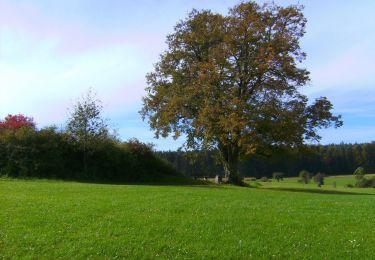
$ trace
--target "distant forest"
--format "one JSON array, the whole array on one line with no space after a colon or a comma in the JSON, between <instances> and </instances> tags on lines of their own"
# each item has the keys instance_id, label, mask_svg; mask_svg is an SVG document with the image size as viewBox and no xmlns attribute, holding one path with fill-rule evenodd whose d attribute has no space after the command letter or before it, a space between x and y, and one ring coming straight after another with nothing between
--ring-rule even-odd
<instances>
[{"instance_id":1,"label":"distant forest","mask_svg":"<svg viewBox=\"0 0 375 260\"><path fill-rule=\"evenodd\" d=\"M296 152L281 153L273 156L264 156L256 155L245 158L241 161L239 169L242 176L259 178L264 176L271 177L273 172L283 172L287 176L297 176L300 171L304 169L314 173L321 172L327 175L352 174L355 169L360 166L364 167L367 172L375 172L375 142L369 143L353 144L311 145L302 151ZM207 176L211 177L219 174L223 174L223 170L214 152L194 152L168 151L166 152L158 152L159 156L168 161L179 171L189 176Z\"/></svg>"}]
</instances>

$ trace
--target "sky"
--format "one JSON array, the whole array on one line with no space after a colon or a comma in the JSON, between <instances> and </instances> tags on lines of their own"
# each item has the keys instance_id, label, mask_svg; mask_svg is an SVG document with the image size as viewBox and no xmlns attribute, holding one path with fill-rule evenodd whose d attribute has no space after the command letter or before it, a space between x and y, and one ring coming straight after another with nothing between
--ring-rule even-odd
<instances>
[{"instance_id":1,"label":"sky","mask_svg":"<svg viewBox=\"0 0 375 260\"><path fill-rule=\"evenodd\" d=\"M160 55L166 48L165 40L167 35L173 32L174 25L181 19L185 18L192 9L207 9L224 14L239 1L227 0L157 0L105 0L67 0L61 1L39 0L0 0L0 119L9 114L21 113L33 117L39 128L54 124L62 128L68 117L67 109L91 87L103 103L105 117L109 119L111 127L116 129L121 139L137 138L142 141L155 143L157 150L174 150L181 146L184 140L156 139L147 122L143 122L138 112L142 106L142 98L146 93L144 89L146 85L145 75L152 70ZM311 83L301 90L311 99L326 95L334 105L334 113L343 115L344 126L338 129L326 129L320 131L322 144L335 143L371 142L375 140L375 15L375 0L332 0L328 1L314 0L274 0L276 4L284 6L299 3L305 6L304 13L308 21L305 37L301 39L301 47L307 54L307 58L301 66L307 68L311 73Z\"/></svg>"}]
</instances>

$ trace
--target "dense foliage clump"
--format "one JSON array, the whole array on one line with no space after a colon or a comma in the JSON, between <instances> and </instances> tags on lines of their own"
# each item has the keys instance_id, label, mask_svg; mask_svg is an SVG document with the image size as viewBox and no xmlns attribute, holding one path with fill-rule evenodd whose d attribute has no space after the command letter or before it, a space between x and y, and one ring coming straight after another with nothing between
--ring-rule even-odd
<instances>
[{"instance_id":1,"label":"dense foliage clump","mask_svg":"<svg viewBox=\"0 0 375 260\"><path fill-rule=\"evenodd\" d=\"M324 183L325 174L323 173L319 172L313 177L315 182L317 183L318 187L320 187L325 184Z\"/></svg>"},{"instance_id":2,"label":"dense foliage clump","mask_svg":"<svg viewBox=\"0 0 375 260\"><path fill-rule=\"evenodd\" d=\"M36 125L33 119L33 118L22 115L23 114L12 115L8 114L3 120L0 120L0 131L2 131L6 129L15 131L16 130L22 127L26 126L31 128L35 128Z\"/></svg>"},{"instance_id":3,"label":"dense foliage clump","mask_svg":"<svg viewBox=\"0 0 375 260\"><path fill-rule=\"evenodd\" d=\"M127 142L122 142L110 136L95 140L95 143L91 143L89 153L87 153L87 146L82 146L81 143L74 141L69 132L61 131L54 127L48 127L39 130L35 128L35 124L26 124L16 128L0 128L0 175L14 177L31 178L46 178L92 180L100 180L113 182L122 181L141 182L146 181L151 182L164 181L171 177L181 176L170 164L159 158L154 154L152 146L140 142L136 140L131 140Z\"/></svg>"},{"instance_id":4,"label":"dense foliage clump","mask_svg":"<svg viewBox=\"0 0 375 260\"><path fill-rule=\"evenodd\" d=\"M309 183L310 179L311 179L311 175L310 172L306 171L307 170L302 170L301 172L300 170L299 177L300 178L299 181L306 184Z\"/></svg>"},{"instance_id":5,"label":"dense foliage clump","mask_svg":"<svg viewBox=\"0 0 375 260\"><path fill-rule=\"evenodd\" d=\"M353 172L355 173L353 173L356 179L359 180L363 179L366 173L364 168L363 167L359 167Z\"/></svg>"},{"instance_id":6,"label":"dense foliage clump","mask_svg":"<svg viewBox=\"0 0 375 260\"><path fill-rule=\"evenodd\" d=\"M375 187L375 177L373 177L369 179L365 177L366 173L365 169L362 167L358 167L353 173L356 179L356 183L355 186L361 188Z\"/></svg>"}]
</instances>

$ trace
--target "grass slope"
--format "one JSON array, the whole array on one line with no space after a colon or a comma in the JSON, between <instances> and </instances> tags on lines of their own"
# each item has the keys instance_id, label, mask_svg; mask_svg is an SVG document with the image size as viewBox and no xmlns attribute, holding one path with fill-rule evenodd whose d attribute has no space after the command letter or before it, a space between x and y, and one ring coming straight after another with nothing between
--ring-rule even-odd
<instances>
[{"instance_id":1,"label":"grass slope","mask_svg":"<svg viewBox=\"0 0 375 260\"><path fill-rule=\"evenodd\" d=\"M24 181L2 179L0 183L0 258L125 258L209 258L226 259L230 258L283 259L366 259L374 258L375 226L373 219L375 212L375 189L351 189L337 188L335 194L310 192L310 188L289 180L291 184L270 183L259 189L228 186L172 186L106 185L51 181ZM305 189L301 192L297 187ZM323 188L328 191L333 189Z\"/></svg>"}]
</instances>

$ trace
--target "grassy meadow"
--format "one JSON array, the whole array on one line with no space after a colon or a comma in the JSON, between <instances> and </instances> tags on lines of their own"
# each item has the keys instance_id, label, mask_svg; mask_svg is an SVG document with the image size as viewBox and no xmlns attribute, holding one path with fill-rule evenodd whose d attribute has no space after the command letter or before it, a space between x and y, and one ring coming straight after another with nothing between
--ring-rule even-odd
<instances>
[{"instance_id":1,"label":"grassy meadow","mask_svg":"<svg viewBox=\"0 0 375 260\"><path fill-rule=\"evenodd\" d=\"M318 189L315 184L301 184L294 178L286 179L282 182L259 183L258 188L234 187L228 185L164 186L94 184L56 181L0 179L0 258L49 258L85 258L184 259L188 258L243 259L372 259L375 255L373 247L375 243L375 189L363 189L345 188L344 185L355 180L352 176L326 178L327 185ZM336 189L331 185L336 180Z\"/></svg>"},{"instance_id":2,"label":"grassy meadow","mask_svg":"<svg viewBox=\"0 0 375 260\"><path fill-rule=\"evenodd\" d=\"M324 185L320 188L318 188L316 183L312 180L307 184L302 183L298 182L299 177L292 177L286 178L282 181L273 180L273 179L269 182L262 182L258 180L255 182L249 180L252 178L245 178L246 182L255 187L268 188L278 188L283 189L281 188L290 189L315 189L324 192L325 190L353 192L355 190L355 192L360 192L368 191L368 189L356 189L351 188L349 189L345 186L349 184L354 185L356 181L353 175L341 175L337 176L326 176L324 179ZM375 174L365 174L366 178L375 177Z\"/></svg>"}]
</instances>

